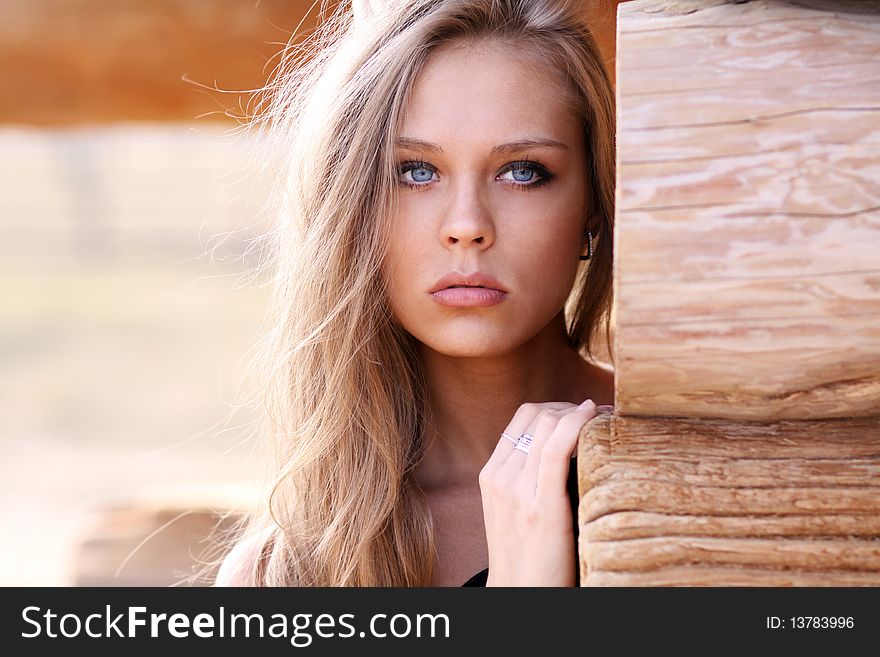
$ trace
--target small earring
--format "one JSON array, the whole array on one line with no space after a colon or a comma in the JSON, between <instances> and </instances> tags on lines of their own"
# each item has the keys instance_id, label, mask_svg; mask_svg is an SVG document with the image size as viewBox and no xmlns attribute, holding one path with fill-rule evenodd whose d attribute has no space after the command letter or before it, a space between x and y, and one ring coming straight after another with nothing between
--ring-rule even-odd
<instances>
[{"instance_id":1,"label":"small earring","mask_svg":"<svg viewBox=\"0 0 880 657\"><path fill-rule=\"evenodd\" d=\"M586 256L580 255L579 258L581 260L590 260L593 254L592 245L592 235L590 230L588 230L587 235L588 255Z\"/></svg>"}]
</instances>

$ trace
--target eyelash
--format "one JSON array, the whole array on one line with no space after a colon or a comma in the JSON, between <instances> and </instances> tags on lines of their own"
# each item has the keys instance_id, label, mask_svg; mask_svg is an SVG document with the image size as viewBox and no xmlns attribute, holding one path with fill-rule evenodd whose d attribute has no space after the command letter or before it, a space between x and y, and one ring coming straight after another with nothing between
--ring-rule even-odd
<instances>
[{"instance_id":1,"label":"eyelash","mask_svg":"<svg viewBox=\"0 0 880 657\"><path fill-rule=\"evenodd\" d=\"M500 175L518 169L530 169L541 177L535 182L525 183L513 183L514 188L524 191L530 191L547 183L554 177L545 166L536 161L530 160L521 160L507 163L499 174ZM436 173L436 168L424 161L406 161L401 163L398 168L398 177L411 170L423 168ZM399 180L400 184L410 188L420 188L425 187L430 183L411 183L403 180Z\"/></svg>"}]
</instances>

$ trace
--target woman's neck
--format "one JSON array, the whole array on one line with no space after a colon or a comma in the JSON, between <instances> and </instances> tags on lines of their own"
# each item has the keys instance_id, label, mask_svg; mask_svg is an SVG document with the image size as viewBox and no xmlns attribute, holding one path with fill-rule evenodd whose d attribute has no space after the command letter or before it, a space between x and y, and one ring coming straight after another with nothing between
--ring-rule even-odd
<instances>
[{"instance_id":1,"label":"woman's neck","mask_svg":"<svg viewBox=\"0 0 880 657\"><path fill-rule=\"evenodd\" d=\"M424 488L476 486L478 475L493 451L501 434L520 405L526 402L562 401L578 404L597 389L591 375L595 369L566 343L564 328L564 316L561 312L548 327L515 352L492 358L451 357L421 346L422 363L429 392L430 412L426 436L426 454L416 473L416 482ZM594 399L597 404L612 402Z\"/></svg>"}]
</instances>

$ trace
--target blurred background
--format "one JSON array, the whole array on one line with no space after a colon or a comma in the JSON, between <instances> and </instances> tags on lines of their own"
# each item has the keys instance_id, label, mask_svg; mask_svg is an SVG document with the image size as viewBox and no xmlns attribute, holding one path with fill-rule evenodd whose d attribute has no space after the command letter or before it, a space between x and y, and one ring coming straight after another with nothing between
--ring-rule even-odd
<instances>
[{"instance_id":1,"label":"blurred background","mask_svg":"<svg viewBox=\"0 0 880 657\"><path fill-rule=\"evenodd\" d=\"M323 7L312 0L0 0L0 393L0 506L4 519L0 549L0 585L177 585L190 575L223 513L243 511L254 499L267 465L250 431L257 405L244 403L260 395L246 371L269 299L268 282L250 274L258 261L257 239L270 228L261 212L273 171L260 171L255 137L240 130L253 91L266 83L285 44L312 30ZM615 2L608 0L596 15L597 33L613 76Z\"/></svg>"}]
</instances>

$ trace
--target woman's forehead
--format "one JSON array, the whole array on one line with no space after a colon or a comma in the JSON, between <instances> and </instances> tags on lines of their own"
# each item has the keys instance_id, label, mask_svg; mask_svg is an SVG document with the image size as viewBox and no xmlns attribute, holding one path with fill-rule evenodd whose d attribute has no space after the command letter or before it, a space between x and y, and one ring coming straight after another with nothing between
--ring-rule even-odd
<instances>
[{"instance_id":1,"label":"woman's forehead","mask_svg":"<svg viewBox=\"0 0 880 657\"><path fill-rule=\"evenodd\" d=\"M518 133L539 135L558 140L573 138L580 130L579 115L573 105L573 97L562 74L550 64L548 59L514 45L494 42L480 42L446 46L433 53L416 80L403 117L400 135L422 138L429 134L454 132L461 136L483 137L502 131L507 134L513 126Z\"/></svg>"}]
</instances>

